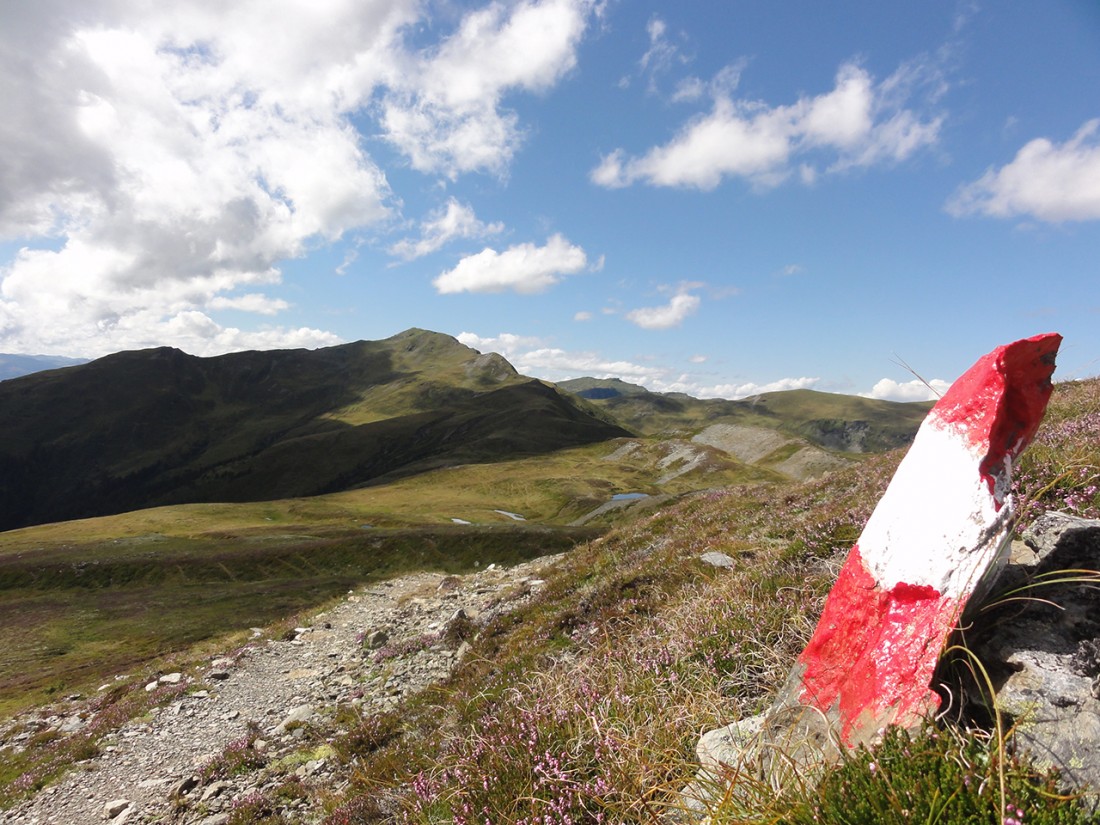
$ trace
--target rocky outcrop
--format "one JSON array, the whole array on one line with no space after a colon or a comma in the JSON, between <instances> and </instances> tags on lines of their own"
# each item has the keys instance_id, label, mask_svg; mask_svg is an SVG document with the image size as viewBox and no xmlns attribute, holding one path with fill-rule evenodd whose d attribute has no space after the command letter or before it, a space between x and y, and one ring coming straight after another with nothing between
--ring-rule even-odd
<instances>
[{"instance_id":1,"label":"rocky outcrop","mask_svg":"<svg viewBox=\"0 0 1100 825\"><path fill-rule=\"evenodd\" d=\"M990 708L987 686L970 683L968 705L959 709L971 717L977 710L999 710L1016 746L1043 767L1056 767L1071 786L1100 791L1100 572L1100 522L1061 513L1045 513L1025 532L996 587L998 594L974 620L974 629L965 640L989 672L995 689L995 704Z\"/></svg>"}]
</instances>

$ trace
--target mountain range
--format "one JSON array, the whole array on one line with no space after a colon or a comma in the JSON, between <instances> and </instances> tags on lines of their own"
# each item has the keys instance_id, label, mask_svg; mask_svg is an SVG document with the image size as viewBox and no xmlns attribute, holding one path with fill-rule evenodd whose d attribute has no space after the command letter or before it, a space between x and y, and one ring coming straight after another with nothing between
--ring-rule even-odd
<instances>
[{"instance_id":1,"label":"mountain range","mask_svg":"<svg viewBox=\"0 0 1100 825\"><path fill-rule=\"evenodd\" d=\"M658 394L617 380L579 379L555 385L521 375L499 354L482 354L441 333L412 329L381 341L362 341L323 349L244 352L203 359L169 348L121 352L85 364L43 371L0 382L0 530L187 502L240 502L313 496L377 484L439 468L541 455L616 438L686 439L724 451L734 458L794 476L844 460L844 454L883 450L908 443L928 407L804 391L772 393L740 401L701 400L680 394Z\"/></svg>"},{"instance_id":2,"label":"mountain range","mask_svg":"<svg viewBox=\"0 0 1100 825\"><path fill-rule=\"evenodd\" d=\"M86 359L69 358L60 356L28 355L0 353L0 381L18 377L36 372L81 364L86 362Z\"/></svg>"}]
</instances>

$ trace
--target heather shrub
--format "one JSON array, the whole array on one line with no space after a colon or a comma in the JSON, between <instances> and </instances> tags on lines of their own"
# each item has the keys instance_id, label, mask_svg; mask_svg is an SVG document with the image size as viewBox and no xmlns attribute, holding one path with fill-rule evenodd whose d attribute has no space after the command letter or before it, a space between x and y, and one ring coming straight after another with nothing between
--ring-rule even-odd
<instances>
[{"instance_id":1,"label":"heather shrub","mask_svg":"<svg viewBox=\"0 0 1100 825\"><path fill-rule=\"evenodd\" d=\"M231 742L217 755L204 764L199 773L201 782L205 784L213 780L229 778L263 766L267 760L263 754L255 749L254 744L259 734L259 729L255 722L250 722L246 734Z\"/></svg>"},{"instance_id":2,"label":"heather shrub","mask_svg":"<svg viewBox=\"0 0 1100 825\"><path fill-rule=\"evenodd\" d=\"M1100 518L1100 378L1083 381L1073 381L1056 384L1043 422L1032 444L1022 455L1014 474L1013 492L1016 496L1021 527L1025 526L1046 510L1058 510L1087 518Z\"/></svg>"},{"instance_id":3,"label":"heather shrub","mask_svg":"<svg viewBox=\"0 0 1100 825\"><path fill-rule=\"evenodd\" d=\"M1076 798L1059 793L1056 773L1036 771L1031 765L1005 754L994 736L973 731L962 734L929 726L914 735L895 727L888 729L881 743L872 749L862 748L847 755L836 769L828 772L808 796L775 820L795 825L882 825L886 823L987 823L991 825L1072 825L1096 821ZM714 825L730 821L717 814Z\"/></svg>"}]
</instances>

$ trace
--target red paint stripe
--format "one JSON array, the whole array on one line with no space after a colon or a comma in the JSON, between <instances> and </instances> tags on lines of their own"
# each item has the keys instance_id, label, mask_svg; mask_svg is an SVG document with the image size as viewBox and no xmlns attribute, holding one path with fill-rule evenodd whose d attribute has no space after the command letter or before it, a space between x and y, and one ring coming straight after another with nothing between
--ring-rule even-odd
<instances>
[{"instance_id":1,"label":"red paint stripe","mask_svg":"<svg viewBox=\"0 0 1100 825\"><path fill-rule=\"evenodd\" d=\"M929 687L944 641L957 622L960 606L931 587L901 584L882 592L863 562L858 545L853 548L828 597L817 630L798 661L803 666L801 702L827 712L837 709L843 738L848 744L853 727L877 729L889 723L909 725L938 706L938 698Z\"/></svg>"},{"instance_id":2,"label":"red paint stripe","mask_svg":"<svg viewBox=\"0 0 1100 825\"><path fill-rule=\"evenodd\" d=\"M998 494L996 480L1007 472L1006 459L1014 459L1033 438L1041 421L1052 390L1051 377L1055 367L1055 359L1062 337L1056 333L1047 333L999 347L981 358L955 382L935 406L929 416L959 433L972 448L984 455L978 469L1001 507L1003 494Z\"/></svg>"}]
</instances>

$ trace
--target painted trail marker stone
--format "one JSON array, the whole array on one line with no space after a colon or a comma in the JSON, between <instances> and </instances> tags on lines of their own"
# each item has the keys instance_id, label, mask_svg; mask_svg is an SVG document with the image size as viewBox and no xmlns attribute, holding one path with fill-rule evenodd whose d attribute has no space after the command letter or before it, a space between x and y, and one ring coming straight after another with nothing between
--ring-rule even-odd
<instances>
[{"instance_id":1,"label":"painted trail marker stone","mask_svg":"<svg viewBox=\"0 0 1100 825\"><path fill-rule=\"evenodd\" d=\"M931 683L937 663L971 596L1006 561L1014 513L1010 491L1013 463L1035 434L1052 390L1051 377L1061 336L1051 333L1006 344L983 357L958 379L930 412L837 577L811 641L803 651L765 725L791 729L792 714L811 720L798 734L836 735L848 748L871 741L890 723L911 728L940 705Z\"/></svg>"},{"instance_id":2,"label":"painted trail marker stone","mask_svg":"<svg viewBox=\"0 0 1100 825\"><path fill-rule=\"evenodd\" d=\"M782 775L848 748L873 742L888 724L913 727L940 705L931 683L937 664L971 597L997 574L1007 559L1014 513L1010 492L1013 463L1036 433L1052 389L1051 380L1061 336L1048 333L1002 346L978 360L934 406L840 571L814 633L769 712L704 734L696 749L703 768L700 781L684 792L687 800L704 798L724 769L752 770L782 785Z\"/></svg>"}]
</instances>

